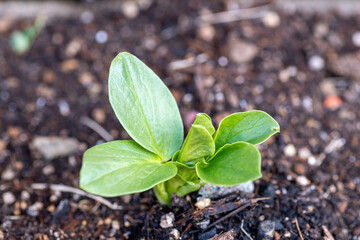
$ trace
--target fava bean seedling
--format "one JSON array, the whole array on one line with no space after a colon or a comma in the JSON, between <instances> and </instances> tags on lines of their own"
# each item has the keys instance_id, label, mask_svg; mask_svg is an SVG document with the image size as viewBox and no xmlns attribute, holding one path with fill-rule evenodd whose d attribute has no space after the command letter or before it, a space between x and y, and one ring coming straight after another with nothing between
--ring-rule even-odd
<instances>
[{"instance_id":1,"label":"fava bean seedling","mask_svg":"<svg viewBox=\"0 0 360 240\"><path fill-rule=\"evenodd\" d=\"M170 205L172 192L182 196L197 190L205 183L227 186L231 186L257 179L261 177L261 155L255 145L262 143L274 134L280 131L279 125L271 116L264 112L256 110L231 114L222 120L216 131L210 117L204 113L198 113L184 141L183 140L183 123L175 100L169 90L161 80L153 71L137 58L129 53L123 52L118 55L111 64L109 76L109 99L117 118L133 140L123 140L104 143L93 147L85 152L80 177L80 187L91 193L107 197L111 197L145 191L154 187L155 195L161 204Z\"/></svg>"}]
</instances>

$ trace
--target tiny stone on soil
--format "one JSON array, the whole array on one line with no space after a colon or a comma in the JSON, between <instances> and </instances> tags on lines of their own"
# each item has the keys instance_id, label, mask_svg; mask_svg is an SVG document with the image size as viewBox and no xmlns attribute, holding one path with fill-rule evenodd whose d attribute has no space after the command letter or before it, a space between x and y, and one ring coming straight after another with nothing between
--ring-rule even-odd
<instances>
[{"instance_id":1,"label":"tiny stone on soil","mask_svg":"<svg viewBox=\"0 0 360 240\"><path fill-rule=\"evenodd\" d=\"M285 155L291 157L295 156L296 154L296 149L294 145L293 144L289 144L285 146L284 151Z\"/></svg>"},{"instance_id":2,"label":"tiny stone on soil","mask_svg":"<svg viewBox=\"0 0 360 240\"><path fill-rule=\"evenodd\" d=\"M199 210L200 208L200 210L205 208L209 206L210 206L211 202L210 198L204 198L195 203L195 205Z\"/></svg>"},{"instance_id":3,"label":"tiny stone on soil","mask_svg":"<svg viewBox=\"0 0 360 240\"><path fill-rule=\"evenodd\" d=\"M301 148L300 148L298 152L298 156L302 159L304 160L307 159L312 156L312 155L309 149L305 147Z\"/></svg>"},{"instance_id":4,"label":"tiny stone on soil","mask_svg":"<svg viewBox=\"0 0 360 240\"><path fill-rule=\"evenodd\" d=\"M78 151L79 144L77 140L73 138L55 137L37 136L33 139L32 144L35 149L39 151L46 159L51 160L55 158L60 157L68 156L77 151Z\"/></svg>"},{"instance_id":5,"label":"tiny stone on soil","mask_svg":"<svg viewBox=\"0 0 360 240\"><path fill-rule=\"evenodd\" d=\"M133 19L137 17L139 13L139 8L136 2L137 1L124 1L122 5L122 11L126 18L131 19Z\"/></svg>"},{"instance_id":6,"label":"tiny stone on soil","mask_svg":"<svg viewBox=\"0 0 360 240\"><path fill-rule=\"evenodd\" d=\"M112 224L112 228L116 230L119 230L120 229L120 225L119 221L115 220L113 220L111 226Z\"/></svg>"},{"instance_id":7,"label":"tiny stone on soil","mask_svg":"<svg viewBox=\"0 0 360 240\"><path fill-rule=\"evenodd\" d=\"M176 240L180 238L180 232L176 229L175 228L171 230L170 235L171 235L174 237L172 238Z\"/></svg>"},{"instance_id":8,"label":"tiny stone on soil","mask_svg":"<svg viewBox=\"0 0 360 240\"><path fill-rule=\"evenodd\" d=\"M279 16L276 12L269 12L267 13L266 13L262 20L263 24L267 27L272 28L278 27L280 24L281 20Z\"/></svg>"},{"instance_id":9,"label":"tiny stone on soil","mask_svg":"<svg viewBox=\"0 0 360 240\"><path fill-rule=\"evenodd\" d=\"M27 211L26 211L29 216L34 217L38 216L39 215L39 211L42 210L43 206L43 203L38 201L36 202L32 205L28 207Z\"/></svg>"},{"instance_id":10,"label":"tiny stone on soil","mask_svg":"<svg viewBox=\"0 0 360 240\"><path fill-rule=\"evenodd\" d=\"M166 214L161 217L161 220L160 225L162 228L166 228L173 227L173 224L175 220L175 216L174 213L170 212Z\"/></svg>"},{"instance_id":11,"label":"tiny stone on soil","mask_svg":"<svg viewBox=\"0 0 360 240\"><path fill-rule=\"evenodd\" d=\"M102 30L101 30L97 32L95 36L96 43L97 42L99 43L102 44L106 43L108 39L108 35L106 31Z\"/></svg>"},{"instance_id":12,"label":"tiny stone on soil","mask_svg":"<svg viewBox=\"0 0 360 240\"><path fill-rule=\"evenodd\" d=\"M360 31L355 32L352 36L352 41L355 46L360 47Z\"/></svg>"},{"instance_id":13,"label":"tiny stone on soil","mask_svg":"<svg viewBox=\"0 0 360 240\"><path fill-rule=\"evenodd\" d=\"M1 179L7 181L11 180L15 177L15 173L13 169L11 167L7 167L3 172L1 175Z\"/></svg>"},{"instance_id":14,"label":"tiny stone on soil","mask_svg":"<svg viewBox=\"0 0 360 240\"><path fill-rule=\"evenodd\" d=\"M215 28L211 25L204 25L200 27L199 26L197 33L200 38L205 41L210 42L214 39L216 32L215 33Z\"/></svg>"},{"instance_id":15,"label":"tiny stone on soil","mask_svg":"<svg viewBox=\"0 0 360 240\"><path fill-rule=\"evenodd\" d=\"M309 59L309 60L308 64L310 69L314 71L318 71L324 68L325 64L325 62L323 58L319 56L315 55L316 56L311 56Z\"/></svg>"},{"instance_id":16,"label":"tiny stone on soil","mask_svg":"<svg viewBox=\"0 0 360 240\"><path fill-rule=\"evenodd\" d=\"M342 106L342 101L340 97L333 95L329 96L327 96L324 101L323 104L326 109L335 110Z\"/></svg>"},{"instance_id":17,"label":"tiny stone on soil","mask_svg":"<svg viewBox=\"0 0 360 240\"><path fill-rule=\"evenodd\" d=\"M6 205L10 205L14 203L16 199L13 193L11 192L5 192L5 194L4 192L2 196L3 200L3 203Z\"/></svg>"},{"instance_id":18,"label":"tiny stone on soil","mask_svg":"<svg viewBox=\"0 0 360 240\"><path fill-rule=\"evenodd\" d=\"M296 179L297 184L301 186L306 186L310 184L310 183L309 179L304 176L298 176Z\"/></svg>"},{"instance_id":19,"label":"tiny stone on soil","mask_svg":"<svg viewBox=\"0 0 360 240\"><path fill-rule=\"evenodd\" d=\"M257 235L257 239L260 240L271 240L274 238L275 230L275 222L273 221L267 220L260 223Z\"/></svg>"}]
</instances>

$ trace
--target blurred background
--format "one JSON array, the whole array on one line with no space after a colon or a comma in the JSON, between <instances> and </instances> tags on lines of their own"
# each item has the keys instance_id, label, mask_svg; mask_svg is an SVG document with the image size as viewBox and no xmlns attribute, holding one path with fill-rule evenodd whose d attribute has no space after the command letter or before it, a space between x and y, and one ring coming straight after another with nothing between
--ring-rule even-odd
<instances>
[{"instance_id":1,"label":"blurred background","mask_svg":"<svg viewBox=\"0 0 360 240\"><path fill-rule=\"evenodd\" d=\"M324 0L313 1L303 0L214 0L206 1L196 0L70 1L0 1L0 239L47 239L52 238L71 239L177 239L180 235L185 239L208 239L218 233L235 230L237 239L256 239L265 220L274 222L274 239L360 239L360 2L355 0L336 1ZM198 223L210 219L213 223L218 217L206 217L179 222L190 206L162 207L157 204L151 191L110 200L126 207L123 211L112 210L91 199L68 192L35 188L34 183L62 184L77 188L82 155L87 148L105 141L130 138L117 120L108 101L107 88L108 70L112 59L121 51L127 51L137 56L156 72L170 89L178 104L187 131L198 112L205 112L212 117L216 127L222 118L232 113L256 109L266 111L278 121L281 127L281 133L260 146L263 158L262 166L263 178L256 181L254 189L235 197L271 197L268 201L223 222L210 230L203 231ZM178 224L169 229L160 227L161 214L173 211ZM197 196L195 192L186 200L195 204Z\"/></svg>"}]
</instances>

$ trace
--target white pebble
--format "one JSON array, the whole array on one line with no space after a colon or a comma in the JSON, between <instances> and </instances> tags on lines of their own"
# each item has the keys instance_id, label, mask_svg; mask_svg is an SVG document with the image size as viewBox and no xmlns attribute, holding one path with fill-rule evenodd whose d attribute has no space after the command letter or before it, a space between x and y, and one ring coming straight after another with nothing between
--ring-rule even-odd
<instances>
[{"instance_id":1,"label":"white pebble","mask_svg":"<svg viewBox=\"0 0 360 240\"><path fill-rule=\"evenodd\" d=\"M94 19L94 15L93 13L89 11L87 11L83 12L80 16L80 19L82 23L86 24L91 23Z\"/></svg>"},{"instance_id":2,"label":"white pebble","mask_svg":"<svg viewBox=\"0 0 360 240\"><path fill-rule=\"evenodd\" d=\"M112 223L112 228L116 230L119 230L120 229L120 225L119 221L115 220L113 220Z\"/></svg>"},{"instance_id":3,"label":"white pebble","mask_svg":"<svg viewBox=\"0 0 360 240\"><path fill-rule=\"evenodd\" d=\"M204 198L195 203L195 205L199 210L200 208L200 210L205 208L209 206L210 206L211 202L210 198Z\"/></svg>"},{"instance_id":4,"label":"white pebble","mask_svg":"<svg viewBox=\"0 0 360 240\"><path fill-rule=\"evenodd\" d=\"M291 233L287 231L284 233L284 237L287 238L291 238Z\"/></svg>"},{"instance_id":5,"label":"white pebble","mask_svg":"<svg viewBox=\"0 0 360 240\"><path fill-rule=\"evenodd\" d=\"M175 240L179 239L180 237L180 232L176 229L175 228L173 229L172 230L170 233L173 237Z\"/></svg>"},{"instance_id":6,"label":"white pebble","mask_svg":"<svg viewBox=\"0 0 360 240\"><path fill-rule=\"evenodd\" d=\"M16 199L13 193L11 192L5 192L2 197L3 199L3 203L6 205L10 205L15 202Z\"/></svg>"},{"instance_id":7,"label":"white pebble","mask_svg":"<svg viewBox=\"0 0 360 240\"><path fill-rule=\"evenodd\" d=\"M139 8L136 2L137 1L124 1L122 7L122 11L126 18L131 19L133 19L137 17L139 13Z\"/></svg>"},{"instance_id":8,"label":"white pebble","mask_svg":"<svg viewBox=\"0 0 360 240\"><path fill-rule=\"evenodd\" d=\"M166 214L161 217L161 220L160 225L162 228L166 228L173 227L173 222L174 224L175 218L174 213L170 212Z\"/></svg>"},{"instance_id":9,"label":"white pebble","mask_svg":"<svg viewBox=\"0 0 360 240\"><path fill-rule=\"evenodd\" d=\"M42 170L43 174L46 175L50 175L55 172L55 170L54 166L50 165L45 166Z\"/></svg>"},{"instance_id":10,"label":"white pebble","mask_svg":"<svg viewBox=\"0 0 360 240\"><path fill-rule=\"evenodd\" d=\"M5 169L1 175L1 179L6 181L11 180L15 177L15 172L11 169L13 168L9 168L9 167Z\"/></svg>"},{"instance_id":11,"label":"white pebble","mask_svg":"<svg viewBox=\"0 0 360 240\"><path fill-rule=\"evenodd\" d=\"M20 198L25 201L30 199L30 193L24 190L21 192L21 197Z\"/></svg>"},{"instance_id":12,"label":"white pebble","mask_svg":"<svg viewBox=\"0 0 360 240\"><path fill-rule=\"evenodd\" d=\"M228 60L225 56L221 56L218 60L219 65L223 67L227 65L228 64Z\"/></svg>"},{"instance_id":13,"label":"white pebble","mask_svg":"<svg viewBox=\"0 0 360 240\"><path fill-rule=\"evenodd\" d=\"M297 184L301 186L306 186L310 184L309 178L308 180L305 176L298 176L296 179Z\"/></svg>"},{"instance_id":14,"label":"white pebble","mask_svg":"<svg viewBox=\"0 0 360 240\"><path fill-rule=\"evenodd\" d=\"M325 62L323 58L317 55L313 55L315 56L311 56L309 60L308 64L311 70L316 71L318 71L324 68L325 64Z\"/></svg>"},{"instance_id":15,"label":"white pebble","mask_svg":"<svg viewBox=\"0 0 360 240\"><path fill-rule=\"evenodd\" d=\"M108 35L106 31L102 30L101 30L97 32L95 36L96 43L97 42L101 44L106 43L108 39Z\"/></svg>"},{"instance_id":16,"label":"white pebble","mask_svg":"<svg viewBox=\"0 0 360 240\"><path fill-rule=\"evenodd\" d=\"M59 110L61 114L61 115L66 116L68 116L70 113L70 108L68 103L64 100L60 100L58 104Z\"/></svg>"},{"instance_id":17,"label":"white pebble","mask_svg":"<svg viewBox=\"0 0 360 240\"><path fill-rule=\"evenodd\" d=\"M300 149L299 148L299 152L298 154L301 159L307 159L312 156L312 155L309 149L305 147L304 147Z\"/></svg>"},{"instance_id":18,"label":"white pebble","mask_svg":"<svg viewBox=\"0 0 360 240\"><path fill-rule=\"evenodd\" d=\"M360 47L360 31L355 32L352 36L352 41L355 46Z\"/></svg>"},{"instance_id":19,"label":"white pebble","mask_svg":"<svg viewBox=\"0 0 360 240\"><path fill-rule=\"evenodd\" d=\"M265 26L270 28L274 28L279 26L281 21L280 16L275 12L269 12L263 17L262 21Z\"/></svg>"},{"instance_id":20,"label":"white pebble","mask_svg":"<svg viewBox=\"0 0 360 240\"><path fill-rule=\"evenodd\" d=\"M289 144L285 146L284 151L285 155L291 157L295 156L296 154L296 149L294 145L293 144Z\"/></svg>"}]
</instances>

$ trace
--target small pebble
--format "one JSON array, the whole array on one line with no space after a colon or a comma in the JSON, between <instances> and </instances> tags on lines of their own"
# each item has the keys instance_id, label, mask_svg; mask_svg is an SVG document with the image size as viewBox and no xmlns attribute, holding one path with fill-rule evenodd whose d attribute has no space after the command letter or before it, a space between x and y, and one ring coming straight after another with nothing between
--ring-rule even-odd
<instances>
[{"instance_id":1,"label":"small pebble","mask_svg":"<svg viewBox=\"0 0 360 240\"><path fill-rule=\"evenodd\" d=\"M2 196L4 205L10 205L14 203L16 199L13 193L11 192L4 192Z\"/></svg>"},{"instance_id":2,"label":"small pebble","mask_svg":"<svg viewBox=\"0 0 360 240\"><path fill-rule=\"evenodd\" d=\"M195 223L195 225L204 230L207 228L210 223L210 219L206 219L204 220L203 220L199 222Z\"/></svg>"},{"instance_id":3,"label":"small pebble","mask_svg":"<svg viewBox=\"0 0 360 240\"><path fill-rule=\"evenodd\" d=\"M112 228L116 230L119 230L120 229L120 225L119 221L115 220L113 220L111 226L112 224Z\"/></svg>"},{"instance_id":4,"label":"small pebble","mask_svg":"<svg viewBox=\"0 0 360 240\"><path fill-rule=\"evenodd\" d=\"M335 110L342 106L342 102L341 98L335 95L330 95L332 96L327 96L324 101L323 104L326 109Z\"/></svg>"},{"instance_id":5,"label":"small pebble","mask_svg":"<svg viewBox=\"0 0 360 240\"><path fill-rule=\"evenodd\" d=\"M325 62L323 58L317 55L313 56L311 56L308 63L310 69L314 71L318 71L324 68L325 64Z\"/></svg>"},{"instance_id":6,"label":"small pebble","mask_svg":"<svg viewBox=\"0 0 360 240\"><path fill-rule=\"evenodd\" d=\"M161 220L160 225L162 228L166 228L173 227L173 224L175 220L175 216L174 213L170 212L166 214L161 217Z\"/></svg>"},{"instance_id":7,"label":"small pebble","mask_svg":"<svg viewBox=\"0 0 360 240\"><path fill-rule=\"evenodd\" d=\"M5 181L7 181L11 180L15 177L15 173L13 169L9 167L5 169L1 175L1 179Z\"/></svg>"},{"instance_id":8,"label":"small pebble","mask_svg":"<svg viewBox=\"0 0 360 240\"><path fill-rule=\"evenodd\" d=\"M289 144L285 146L284 151L285 155L289 157L292 157L296 155L296 149L294 145L293 144Z\"/></svg>"},{"instance_id":9,"label":"small pebble","mask_svg":"<svg viewBox=\"0 0 360 240\"><path fill-rule=\"evenodd\" d=\"M301 186L306 186L310 184L310 181L304 176L298 176L296 179L297 184Z\"/></svg>"},{"instance_id":10,"label":"small pebble","mask_svg":"<svg viewBox=\"0 0 360 240\"><path fill-rule=\"evenodd\" d=\"M34 217L35 217L39 215L39 211L42 210L43 206L43 203L36 201L38 202L36 202L32 205L28 207L27 211L26 211L29 216Z\"/></svg>"},{"instance_id":11,"label":"small pebble","mask_svg":"<svg viewBox=\"0 0 360 240\"><path fill-rule=\"evenodd\" d=\"M326 96L331 95L335 95L337 94L337 90L335 85L332 81L328 80L323 80L320 84L320 89L322 93Z\"/></svg>"},{"instance_id":12,"label":"small pebble","mask_svg":"<svg viewBox=\"0 0 360 240\"><path fill-rule=\"evenodd\" d=\"M199 201L195 203L195 205L199 210L200 208L200 210L205 208L209 206L210 206L211 202L210 198L204 198Z\"/></svg>"},{"instance_id":13,"label":"small pebble","mask_svg":"<svg viewBox=\"0 0 360 240\"><path fill-rule=\"evenodd\" d=\"M280 16L275 12L269 12L263 17L262 21L265 26L269 28L274 28L279 26L281 21Z\"/></svg>"},{"instance_id":14,"label":"small pebble","mask_svg":"<svg viewBox=\"0 0 360 240\"><path fill-rule=\"evenodd\" d=\"M287 231L286 231L283 236L286 238L291 238L291 233Z\"/></svg>"},{"instance_id":15,"label":"small pebble","mask_svg":"<svg viewBox=\"0 0 360 240\"><path fill-rule=\"evenodd\" d=\"M355 46L360 47L360 31L355 32L352 36L352 41Z\"/></svg>"},{"instance_id":16,"label":"small pebble","mask_svg":"<svg viewBox=\"0 0 360 240\"><path fill-rule=\"evenodd\" d=\"M172 229L170 233L170 234L174 237L172 238L176 240L180 238L180 233L177 229L173 228L175 229Z\"/></svg>"},{"instance_id":17,"label":"small pebble","mask_svg":"<svg viewBox=\"0 0 360 240\"><path fill-rule=\"evenodd\" d=\"M83 11L85 12L81 13L80 18L81 22L85 24L91 23L94 19L94 14L90 11Z\"/></svg>"},{"instance_id":18,"label":"small pebble","mask_svg":"<svg viewBox=\"0 0 360 240\"><path fill-rule=\"evenodd\" d=\"M216 34L215 28L211 25L204 25L200 27L199 26L197 33L200 39L205 40L203 41L211 42L214 38Z\"/></svg>"},{"instance_id":19,"label":"small pebble","mask_svg":"<svg viewBox=\"0 0 360 240\"><path fill-rule=\"evenodd\" d=\"M301 159L307 159L312 156L312 155L309 149L305 147L301 148L300 147L298 154Z\"/></svg>"},{"instance_id":20,"label":"small pebble","mask_svg":"<svg viewBox=\"0 0 360 240\"><path fill-rule=\"evenodd\" d=\"M102 44L106 43L108 39L108 35L106 31L102 30L101 30L97 32L95 36L96 43L97 42L99 43Z\"/></svg>"},{"instance_id":21,"label":"small pebble","mask_svg":"<svg viewBox=\"0 0 360 240\"><path fill-rule=\"evenodd\" d=\"M266 220L266 221L261 222L258 229L257 238L259 240L270 240L274 239L275 229L275 222L270 220Z\"/></svg>"},{"instance_id":22,"label":"small pebble","mask_svg":"<svg viewBox=\"0 0 360 240\"><path fill-rule=\"evenodd\" d=\"M42 173L47 176L52 174L56 171L55 170L54 166L50 165L45 166L42 170Z\"/></svg>"},{"instance_id":23,"label":"small pebble","mask_svg":"<svg viewBox=\"0 0 360 240\"><path fill-rule=\"evenodd\" d=\"M109 218L106 218L104 222L106 225L110 225L112 223L112 219L108 217Z\"/></svg>"},{"instance_id":24,"label":"small pebble","mask_svg":"<svg viewBox=\"0 0 360 240\"><path fill-rule=\"evenodd\" d=\"M24 190L21 192L21 199L25 201L26 201L30 199L30 193Z\"/></svg>"},{"instance_id":25,"label":"small pebble","mask_svg":"<svg viewBox=\"0 0 360 240\"><path fill-rule=\"evenodd\" d=\"M92 112L92 116L95 120L96 121L101 124L105 122L106 118L106 114L104 110L99 108L95 108Z\"/></svg>"},{"instance_id":26,"label":"small pebble","mask_svg":"<svg viewBox=\"0 0 360 240\"><path fill-rule=\"evenodd\" d=\"M126 18L131 19L133 19L137 17L139 13L139 8L136 2L137 1L124 1L122 5L122 11Z\"/></svg>"}]
</instances>

